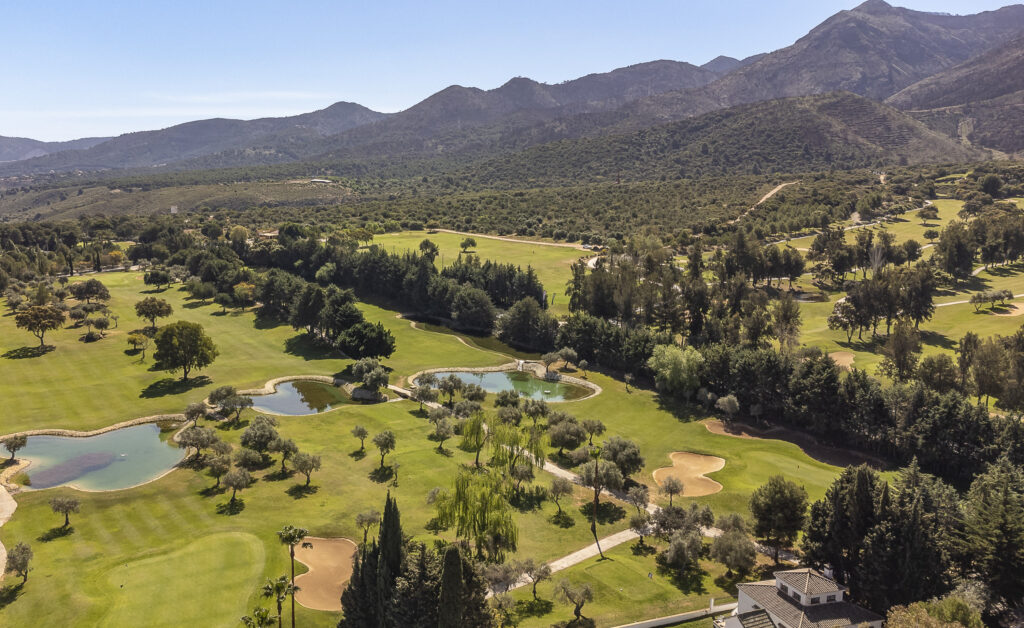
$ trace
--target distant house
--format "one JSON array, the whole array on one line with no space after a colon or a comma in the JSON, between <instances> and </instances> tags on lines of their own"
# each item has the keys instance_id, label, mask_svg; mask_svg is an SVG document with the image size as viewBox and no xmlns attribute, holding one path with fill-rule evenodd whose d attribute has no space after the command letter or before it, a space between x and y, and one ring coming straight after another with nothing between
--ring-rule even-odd
<instances>
[{"instance_id":1,"label":"distant house","mask_svg":"<svg viewBox=\"0 0 1024 628\"><path fill-rule=\"evenodd\" d=\"M332 183L332 181L327 179L323 179L315 178L310 180L310 183Z\"/></svg>"},{"instance_id":2,"label":"distant house","mask_svg":"<svg viewBox=\"0 0 1024 628\"><path fill-rule=\"evenodd\" d=\"M863 626L881 628L885 618L843 599L847 589L813 569L804 568L774 572L775 579L738 585L738 605L733 616L715 621L716 628L847 628ZM765 624L765 614L770 622Z\"/></svg>"}]
</instances>

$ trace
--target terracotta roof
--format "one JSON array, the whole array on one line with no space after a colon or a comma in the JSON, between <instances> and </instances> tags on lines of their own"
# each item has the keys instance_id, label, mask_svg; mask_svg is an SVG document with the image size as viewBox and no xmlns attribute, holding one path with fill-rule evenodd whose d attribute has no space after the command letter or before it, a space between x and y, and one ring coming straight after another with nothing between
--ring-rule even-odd
<instances>
[{"instance_id":1,"label":"terracotta roof","mask_svg":"<svg viewBox=\"0 0 1024 628\"><path fill-rule=\"evenodd\" d=\"M736 617L743 628L777 628L775 624L767 612L762 609L739 614Z\"/></svg>"},{"instance_id":2,"label":"terracotta roof","mask_svg":"<svg viewBox=\"0 0 1024 628\"><path fill-rule=\"evenodd\" d=\"M831 579L826 578L812 569L805 568L774 572L775 579L784 583L790 588L808 595L817 595L836 592L844 589Z\"/></svg>"},{"instance_id":3,"label":"terracotta roof","mask_svg":"<svg viewBox=\"0 0 1024 628\"><path fill-rule=\"evenodd\" d=\"M844 628L866 622L882 622L883 617L849 602L839 602L802 606L788 596L781 593L776 587L774 580L753 583L737 584L740 592L746 595L756 604L789 628Z\"/></svg>"}]
</instances>

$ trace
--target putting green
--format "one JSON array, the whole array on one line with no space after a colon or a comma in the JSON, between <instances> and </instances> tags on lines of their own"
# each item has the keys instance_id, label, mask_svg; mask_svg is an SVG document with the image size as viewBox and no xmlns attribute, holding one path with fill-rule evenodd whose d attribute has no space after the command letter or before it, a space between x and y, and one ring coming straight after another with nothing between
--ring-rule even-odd
<instances>
[{"instance_id":1,"label":"putting green","mask_svg":"<svg viewBox=\"0 0 1024 628\"><path fill-rule=\"evenodd\" d=\"M111 607L99 625L104 626L234 626L247 611L246 604L250 588L258 583L264 568L265 557L263 545L255 535L238 532L208 535L168 553L127 563L110 571L107 579L110 589ZM195 593L215 591L223 594L203 596L201 603L187 603L189 599L196 600Z\"/></svg>"}]
</instances>

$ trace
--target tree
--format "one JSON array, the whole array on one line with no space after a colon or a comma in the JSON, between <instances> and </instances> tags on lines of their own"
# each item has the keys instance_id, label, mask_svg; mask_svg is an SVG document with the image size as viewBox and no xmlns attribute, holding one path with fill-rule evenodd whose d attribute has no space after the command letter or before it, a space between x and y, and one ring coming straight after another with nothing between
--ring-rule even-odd
<instances>
[{"instance_id":1,"label":"tree","mask_svg":"<svg viewBox=\"0 0 1024 628\"><path fill-rule=\"evenodd\" d=\"M932 243L939 237L940 233L937 229L926 229L923 233L923 237Z\"/></svg>"},{"instance_id":2,"label":"tree","mask_svg":"<svg viewBox=\"0 0 1024 628\"><path fill-rule=\"evenodd\" d=\"M564 578L556 584L555 591L556 598L563 602L574 606L573 613L578 622L582 617L582 609L585 603L593 600L593 591L589 583L585 583L580 585L574 585Z\"/></svg>"},{"instance_id":3,"label":"tree","mask_svg":"<svg viewBox=\"0 0 1024 628\"><path fill-rule=\"evenodd\" d=\"M213 444L219 440L214 430L209 428L195 425L191 425L180 432L177 439L179 448L185 449L194 448L197 456L201 455L204 450L210 448Z\"/></svg>"},{"instance_id":4,"label":"tree","mask_svg":"<svg viewBox=\"0 0 1024 628\"><path fill-rule=\"evenodd\" d=\"M434 502L437 511L439 524L445 528L454 528L458 537L473 542L478 557L483 558L485 550L492 560L501 561L507 551L514 551L518 542L518 530L515 524L513 510L506 497L507 479L497 474L482 474L466 470L461 472L455 477L451 490L440 491Z\"/></svg>"},{"instance_id":5,"label":"tree","mask_svg":"<svg viewBox=\"0 0 1024 628\"><path fill-rule=\"evenodd\" d=\"M1004 455L973 481L964 504L962 548L967 561L991 590L993 598L1006 604L1012 604L1024 597L1024 583L1020 576L1024 569L1024 472Z\"/></svg>"},{"instance_id":6,"label":"tree","mask_svg":"<svg viewBox=\"0 0 1024 628\"><path fill-rule=\"evenodd\" d=\"M675 531L670 538L668 547L662 554L662 558L666 564L676 567L681 572L687 572L695 567L704 549L701 532L697 529L681 529Z\"/></svg>"},{"instance_id":7,"label":"tree","mask_svg":"<svg viewBox=\"0 0 1024 628\"><path fill-rule=\"evenodd\" d=\"M584 419L581 424L588 436L588 444L593 446L593 440L594 436L599 436L605 432L605 425L600 420L594 419Z\"/></svg>"},{"instance_id":8,"label":"tree","mask_svg":"<svg viewBox=\"0 0 1024 628\"><path fill-rule=\"evenodd\" d=\"M375 357L390 357L395 349L395 337L380 322L374 324L366 321L362 321L345 330L338 338L337 345L345 354L352 358Z\"/></svg>"},{"instance_id":9,"label":"tree","mask_svg":"<svg viewBox=\"0 0 1024 628\"><path fill-rule=\"evenodd\" d=\"M453 545L447 548L444 555L441 577L438 611L438 628L462 628L463 622L464 587L462 567L463 561L457 547Z\"/></svg>"},{"instance_id":10,"label":"tree","mask_svg":"<svg viewBox=\"0 0 1024 628\"><path fill-rule=\"evenodd\" d=\"M644 541L644 537L648 532L650 528L652 517L647 511L639 511L630 517L630 529L639 536L639 543L641 547L645 545Z\"/></svg>"},{"instance_id":11,"label":"tree","mask_svg":"<svg viewBox=\"0 0 1024 628\"><path fill-rule=\"evenodd\" d=\"M848 342L852 341L852 335L861 328L857 308L850 298L845 298L836 302L831 313L827 319L827 325L829 329L836 330L840 330L846 333Z\"/></svg>"},{"instance_id":12,"label":"tree","mask_svg":"<svg viewBox=\"0 0 1024 628\"><path fill-rule=\"evenodd\" d=\"M266 453L269 449L271 444L279 438L279 434L276 430L277 421L272 417L260 415L253 419L249 425L243 432L240 438L240 442L241 446L257 452L262 455Z\"/></svg>"},{"instance_id":13,"label":"tree","mask_svg":"<svg viewBox=\"0 0 1024 628\"><path fill-rule=\"evenodd\" d=\"M490 434L484 420L484 416L482 412L477 412L472 415L463 426L460 447L475 453L474 464L476 468L480 468L480 462L479 458L480 452L489 438Z\"/></svg>"},{"instance_id":14,"label":"tree","mask_svg":"<svg viewBox=\"0 0 1024 628\"><path fill-rule=\"evenodd\" d=\"M559 422L553 426L549 425L548 434L549 442L552 447L557 447L559 456L564 455L564 449L574 450L584 443L587 439L587 434L581 425L576 420Z\"/></svg>"},{"instance_id":15,"label":"tree","mask_svg":"<svg viewBox=\"0 0 1024 628\"><path fill-rule=\"evenodd\" d=\"M145 273L143 278L146 285L152 285L157 287L157 289L164 285L169 285L171 282L171 278L170 273L162 269L154 269Z\"/></svg>"},{"instance_id":16,"label":"tree","mask_svg":"<svg viewBox=\"0 0 1024 628\"><path fill-rule=\"evenodd\" d=\"M387 430L374 436L372 441L381 453L380 469L384 469L384 460L386 455L394 450L396 446L396 436L391 430Z\"/></svg>"},{"instance_id":17,"label":"tree","mask_svg":"<svg viewBox=\"0 0 1024 628\"><path fill-rule=\"evenodd\" d=\"M356 525L362 529L364 533L363 544L365 546L369 529L374 526L379 524L381 520L381 516L380 512L373 509L357 514L355 521Z\"/></svg>"},{"instance_id":18,"label":"tree","mask_svg":"<svg viewBox=\"0 0 1024 628\"><path fill-rule=\"evenodd\" d=\"M249 472L244 469L233 469L224 476L222 481L225 487L232 490L232 495L229 503L233 506L236 501L236 496L238 491L248 488L252 484L253 479Z\"/></svg>"},{"instance_id":19,"label":"tree","mask_svg":"<svg viewBox=\"0 0 1024 628\"><path fill-rule=\"evenodd\" d=\"M593 488L594 492L590 528L601 557L604 558L597 534L597 524L599 509L599 495L604 490L614 491L621 489L623 482L623 476L615 465L604 460L596 459L583 466L580 475L580 481L585 486Z\"/></svg>"},{"instance_id":20,"label":"tree","mask_svg":"<svg viewBox=\"0 0 1024 628\"><path fill-rule=\"evenodd\" d=\"M464 381L455 374L453 373L441 379L438 383L438 389L443 394L448 395L449 399L449 405L453 405L455 394L461 392L464 386Z\"/></svg>"},{"instance_id":21,"label":"tree","mask_svg":"<svg viewBox=\"0 0 1024 628\"><path fill-rule=\"evenodd\" d=\"M545 366L545 370L546 372L550 371L550 367L561 358L558 352L549 352L541 355L541 361Z\"/></svg>"},{"instance_id":22,"label":"tree","mask_svg":"<svg viewBox=\"0 0 1024 628\"><path fill-rule=\"evenodd\" d=\"M773 559L778 565L781 547L791 546L796 540L805 523L808 503L808 496L804 489L780 475L774 475L769 478L768 482L754 491L749 503L750 510L754 520L754 536L763 539L765 544L773 548Z\"/></svg>"},{"instance_id":23,"label":"tree","mask_svg":"<svg viewBox=\"0 0 1024 628\"><path fill-rule=\"evenodd\" d=\"M298 447L292 439L284 439L279 437L269 444L268 451L281 454L281 473L284 474L287 472L286 465L286 461L298 453L299 451Z\"/></svg>"},{"instance_id":24,"label":"tree","mask_svg":"<svg viewBox=\"0 0 1024 628\"><path fill-rule=\"evenodd\" d=\"M212 363L219 353L213 342L205 333L201 324L184 321L177 321L162 328L155 337L155 358L161 369L172 372L182 370L182 382L187 381L188 375L192 370L204 368Z\"/></svg>"},{"instance_id":25,"label":"tree","mask_svg":"<svg viewBox=\"0 0 1024 628\"><path fill-rule=\"evenodd\" d=\"M360 452L363 452L365 449L365 439L369 436L368 432L365 427L359 425L355 425L351 431L351 434L356 438L360 440Z\"/></svg>"},{"instance_id":26,"label":"tree","mask_svg":"<svg viewBox=\"0 0 1024 628\"><path fill-rule=\"evenodd\" d=\"M63 528L67 528L70 524L69 517L70 513L78 513L80 508L80 503L77 498L66 496L58 496L50 499L49 503L53 512L64 516L64 521Z\"/></svg>"},{"instance_id":27,"label":"tree","mask_svg":"<svg viewBox=\"0 0 1024 628\"><path fill-rule=\"evenodd\" d=\"M1002 179L996 173L990 173L980 180L980 187L981 191L993 197L998 197L1003 185Z\"/></svg>"},{"instance_id":28,"label":"tree","mask_svg":"<svg viewBox=\"0 0 1024 628\"><path fill-rule=\"evenodd\" d=\"M85 300L87 304L91 304L92 300L102 301L106 301L110 299L110 295L109 291L103 283L93 277L83 282L73 283L69 285L69 289L75 299L81 300Z\"/></svg>"},{"instance_id":29,"label":"tree","mask_svg":"<svg viewBox=\"0 0 1024 628\"><path fill-rule=\"evenodd\" d=\"M156 329L156 319L170 316L173 312L172 306L166 301L162 299L150 296L143 299L135 304L135 312L141 318L149 321L152 328Z\"/></svg>"},{"instance_id":30,"label":"tree","mask_svg":"<svg viewBox=\"0 0 1024 628\"><path fill-rule=\"evenodd\" d=\"M292 460L293 468L304 475L306 479L305 486L309 486L311 481L311 476L313 472L321 470L321 456L315 455L304 452L299 452L293 456Z\"/></svg>"},{"instance_id":31,"label":"tree","mask_svg":"<svg viewBox=\"0 0 1024 628\"><path fill-rule=\"evenodd\" d=\"M377 367L364 375L362 382L363 388L374 393L379 393L379 389L388 387L389 375L382 367Z\"/></svg>"},{"instance_id":32,"label":"tree","mask_svg":"<svg viewBox=\"0 0 1024 628\"><path fill-rule=\"evenodd\" d=\"M926 356L922 359L918 368L918 376L923 384L929 388L941 394L946 393L956 388L958 383L958 374L956 366L950 356L944 353Z\"/></svg>"},{"instance_id":33,"label":"tree","mask_svg":"<svg viewBox=\"0 0 1024 628\"><path fill-rule=\"evenodd\" d=\"M724 564L728 570L727 576L731 576L734 571L742 576L747 574L752 569L756 562L756 546L742 529L732 529L725 532L714 540L711 549L711 557Z\"/></svg>"},{"instance_id":34,"label":"tree","mask_svg":"<svg viewBox=\"0 0 1024 628\"><path fill-rule=\"evenodd\" d=\"M673 497L683 493L684 487L683 482L674 476L668 476L661 483L660 491L669 497L669 507L672 507Z\"/></svg>"},{"instance_id":35,"label":"tree","mask_svg":"<svg viewBox=\"0 0 1024 628\"><path fill-rule=\"evenodd\" d=\"M7 554L7 563L5 569L6 572L10 572L22 578L22 583L27 582L28 573L31 569L30 564L33 557L33 552L28 544L19 541Z\"/></svg>"},{"instance_id":36,"label":"tree","mask_svg":"<svg viewBox=\"0 0 1024 628\"><path fill-rule=\"evenodd\" d=\"M984 405L988 405L990 396L997 396L1002 395L1007 357L1003 348L997 339L987 338L978 344L971 355L970 372L980 403L984 396Z\"/></svg>"},{"instance_id":37,"label":"tree","mask_svg":"<svg viewBox=\"0 0 1024 628\"><path fill-rule=\"evenodd\" d=\"M703 356L693 347L688 346L684 349L674 345L656 345L652 355L646 364L654 373L656 385L659 391L672 395L680 395L689 400L700 384L700 371L704 361Z\"/></svg>"},{"instance_id":38,"label":"tree","mask_svg":"<svg viewBox=\"0 0 1024 628\"><path fill-rule=\"evenodd\" d=\"M649 488L645 485L637 485L632 487L627 491L626 500L637 509L638 514L645 511L649 503Z\"/></svg>"},{"instance_id":39,"label":"tree","mask_svg":"<svg viewBox=\"0 0 1024 628\"><path fill-rule=\"evenodd\" d=\"M474 248L478 245L473 237L467 237L460 242L460 247L464 254L469 248Z\"/></svg>"},{"instance_id":40,"label":"tree","mask_svg":"<svg viewBox=\"0 0 1024 628\"><path fill-rule=\"evenodd\" d=\"M579 369L583 371L584 378L587 378L587 372L590 366L589 362L586 360L580 360L577 365Z\"/></svg>"},{"instance_id":41,"label":"tree","mask_svg":"<svg viewBox=\"0 0 1024 628\"><path fill-rule=\"evenodd\" d=\"M56 330L63 326L65 319L65 313L54 305L34 305L15 313L15 323L17 327L28 331L40 340L40 347L44 346L44 336L47 331Z\"/></svg>"},{"instance_id":42,"label":"tree","mask_svg":"<svg viewBox=\"0 0 1024 628\"><path fill-rule=\"evenodd\" d=\"M6 438L1 441L0 442L11 455L9 460L13 463L17 451L23 448L27 445L27 436L23 435L15 435Z\"/></svg>"},{"instance_id":43,"label":"tree","mask_svg":"<svg viewBox=\"0 0 1024 628\"><path fill-rule=\"evenodd\" d=\"M214 457L207 462L207 470L208 474L216 479L214 488L219 488L222 477L231 470L231 462L229 456L223 455Z\"/></svg>"},{"instance_id":44,"label":"tree","mask_svg":"<svg viewBox=\"0 0 1024 628\"><path fill-rule=\"evenodd\" d=\"M790 293L786 293L776 302L771 312L772 322L772 330L778 339L783 350L789 352L797 343L801 321L800 306Z\"/></svg>"},{"instance_id":45,"label":"tree","mask_svg":"<svg viewBox=\"0 0 1024 628\"><path fill-rule=\"evenodd\" d=\"M276 604L277 615L276 617L279 628L282 626L283 618L282 614L284 601L300 589L293 584L289 579L287 575L282 575L275 579L268 578L264 584L261 593L263 597L273 600Z\"/></svg>"},{"instance_id":46,"label":"tree","mask_svg":"<svg viewBox=\"0 0 1024 628\"><path fill-rule=\"evenodd\" d=\"M536 561L532 558L527 558L519 563L517 571L521 573L530 580L532 587L532 595L534 600L538 599L536 588L539 583L550 578L552 575L551 567L546 563Z\"/></svg>"},{"instance_id":47,"label":"tree","mask_svg":"<svg viewBox=\"0 0 1024 628\"><path fill-rule=\"evenodd\" d=\"M308 530L296 527L289 524L284 526L277 534L280 542L288 547L291 566L291 576L290 580L291 584L291 622L292 628L295 628L295 605L294 592L297 590L294 584L295 578L295 547L300 545L305 548L312 548L312 544L304 540L308 534Z\"/></svg>"},{"instance_id":48,"label":"tree","mask_svg":"<svg viewBox=\"0 0 1024 628\"><path fill-rule=\"evenodd\" d=\"M558 516L562 516L562 511L559 500L572 494L574 489L572 481L560 476L554 476L550 487L549 494L555 503L558 510Z\"/></svg>"},{"instance_id":49,"label":"tree","mask_svg":"<svg viewBox=\"0 0 1024 628\"><path fill-rule=\"evenodd\" d=\"M908 323L900 320L895 326L887 341L884 349L885 355L879 367L880 371L898 381L903 382L908 380L916 370L920 352L920 334Z\"/></svg>"},{"instance_id":50,"label":"tree","mask_svg":"<svg viewBox=\"0 0 1024 628\"><path fill-rule=\"evenodd\" d=\"M422 411L424 403L436 403L438 396L438 391L430 386L421 383L414 387L411 394L411 398L419 403L419 410Z\"/></svg>"},{"instance_id":51,"label":"tree","mask_svg":"<svg viewBox=\"0 0 1024 628\"><path fill-rule=\"evenodd\" d=\"M634 442L614 435L603 443L600 454L602 459L612 462L619 470L624 479L644 468L645 460L641 455L638 447Z\"/></svg>"},{"instance_id":52,"label":"tree","mask_svg":"<svg viewBox=\"0 0 1024 628\"><path fill-rule=\"evenodd\" d=\"M490 297L484 290L469 286L464 286L457 290L451 306L451 317L459 328L490 334L493 329L496 315L495 309Z\"/></svg>"},{"instance_id":53,"label":"tree","mask_svg":"<svg viewBox=\"0 0 1024 628\"><path fill-rule=\"evenodd\" d=\"M735 395L731 394L719 398L715 403L715 407L726 414L729 420L732 420L739 411L739 405Z\"/></svg>"}]
</instances>

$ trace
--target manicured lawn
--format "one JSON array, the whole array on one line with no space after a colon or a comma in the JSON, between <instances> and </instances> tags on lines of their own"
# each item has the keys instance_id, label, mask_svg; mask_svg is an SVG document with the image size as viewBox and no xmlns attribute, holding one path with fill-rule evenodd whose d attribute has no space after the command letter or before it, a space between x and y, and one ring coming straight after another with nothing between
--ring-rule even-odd
<instances>
[{"instance_id":1,"label":"manicured lawn","mask_svg":"<svg viewBox=\"0 0 1024 628\"><path fill-rule=\"evenodd\" d=\"M188 403L203 399L213 387L229 384L241 389L262 386L267 380L286 375L331 375L342 371L350 363L338 354L313 345L288 325L257 320L252 311L222 313L219 306L186 300L187 294L176 286L154 295L171 303L175 312L159 324L181 319L201 323L221 353L213 364L195 375L194 385L182 386L179 375L153 370L152 347L144 360L128 353L127 334L148 324L135 317L134 304L150 293L137 273L105 273L97 276L111 291L110 309L119 316L118 327L109 331L106 338L89 344L81 341L86 329L70 327L47 334L45 342L55 348L42 356L32 354L38 343L32 335L15 327L14 317L7 312L0 316L0 395L5 401L5 416L0 433L39 428L93 429L141 416L182 411ZM361 303L368 321L382 321L396 336L397 352L384 364L395 370L392 380L428 367L501 364L501 357L472 349L451 336L421 333L389 311Z\"/></svg>"},{"instance_id":2,"label":"manicured lawn","mask_svg":"<svg viewBox=\"0 0 1024 628\"><path fill-rule=\"evenodd\" d=\"M566 284L570 277L570 265L581 257L591 257L594 253L569 246L548 246L523 242L514 242L476 236L477 246L468 251L484 259L498 262L515 264L525 269L529 265L536 271L539 279L546 289L553 313L559 315L568 313L568 300L564 293ZM461 253L460 243L465 239L465 235L444 232L428 233L424 230L376 235L373 242L382 246L389 251L400 252L407 250L418 250L419 244L425 239L429 239L439 247L440 254L436 261L438 267L451 264Z\"/></svg>"},{"instance_id":3,"label":"manicured lawn","mask_svg":"<svg viewBox=\"0 0 1024 628\"><path fill-rule=\"evenodd\" d=\"M709 561L701 561L702 576L682 580L670 572L661 570L657 566L654 553L634 553L635 541L620 545L606 552L606 559L594 558L553 575L552 580L543 582L537 587L539 600L533 602L529 585L512 592L522 621L519 625L524 628L546 626L573 618L572 606L556 601L553 590L559 580L566 579L575 584L590 583L595 599L583 607L583 615L594 619L597 626L614 626L635 621L676 614L707 607L712 596L720 603L734 602L735 589L733 579L725 579L725 566ZM657 549L663 549L665 544L660 544Z\"/></svg>"},{"instance_id":4,"label":"manicured lawn","mask_svg":"<svg viewBox=\"0 0 1024 628\"><path fill-rule=\"evenodd\" d=\"M963 202L950 199L937 199L932 201L934 206L939 212L938 219L929 221L923 225L917 214L917 210L912 210L899 215L893 220L874 225L850 229L845 232L845 238L848 243L856 242L856 234L863 229L870 229L878 232L884 230L894 234L896 243L901 243L909 239L914 239L923 246L930 242L924 236L925 230L934 229L939 231L956 218ZM789 245L795 248L805 250L809 248L815 237L812 235L790 240ZM840 225L844 227L849 225L844 223Z\"/></svg>"}]
</instances>

